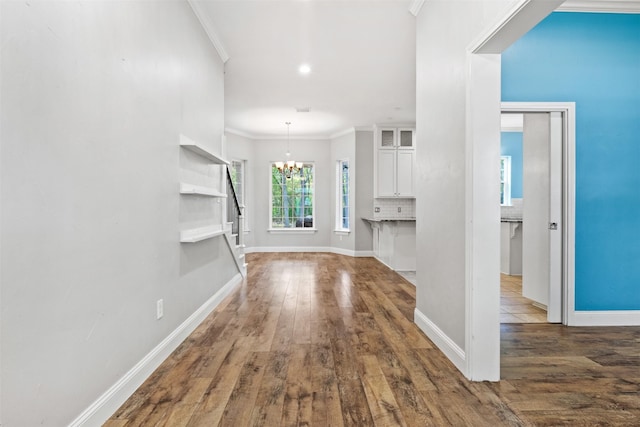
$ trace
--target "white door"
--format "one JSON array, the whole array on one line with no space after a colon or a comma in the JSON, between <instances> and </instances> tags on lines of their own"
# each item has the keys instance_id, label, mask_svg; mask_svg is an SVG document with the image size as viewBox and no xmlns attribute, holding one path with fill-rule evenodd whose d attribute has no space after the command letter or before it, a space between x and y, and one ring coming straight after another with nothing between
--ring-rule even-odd
<instances>
[{"instance_id":1,"label":"white door","mask_svg":"<svg viewBox=\"0 0 640 427\"><path fill-rule=\"evenodd\" d=\"M549 256L550 261L549 268L549 297L547 322L558 323L562 322L562 236L563 232L562 213L562 159L564 130L562 112L550 112L550 119L549 177Z\"/></svg>"},{"instance_id":2,"label":"white door","mask_svg":"<svg viewBox=\"0 0 640 427\"><path fill-rule=\"evenodd\" d=\"M561 297L562 293L561 280L562 251L561 226L561 203L562 187L561 183L562 147L562 118L560 113L525 113L523 128L523 273L523 296L547 307L549 322L561 322Z\"/></svg>"}]
</instances>

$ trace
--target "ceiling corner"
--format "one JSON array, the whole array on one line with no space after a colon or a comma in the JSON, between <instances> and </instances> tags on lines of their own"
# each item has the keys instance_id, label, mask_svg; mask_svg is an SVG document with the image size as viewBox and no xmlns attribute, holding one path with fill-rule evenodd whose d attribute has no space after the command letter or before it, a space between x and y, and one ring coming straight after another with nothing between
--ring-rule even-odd
<instances>
[{"instance_id":1,"label":"ceiling corner","mask_svg":"<svg viewBox=\"0 0 640 427\"><path fill-rule=\"evenodd\" d=\"M609 0L605 1L601 0L597 1L573 0L567 0L562 5L557 8L558 11L575 12L613 13L623 13L636 14L640 13L640 1L634 0Z\"/></svg>"},{"instance_id":2,"label":"ceiling corner","mask_svg":"<svg viewBox=\"0 0 640 427\"><path fill-rule=\"evenodd\" d=\"M417 17L422 7L425 2L425 0L412 0L411 4L409 8L409 12L413 15Z\"/></svg>"},{"instance_id":3,"label":"ceiling corner","mask_svg":"<svg viewBox=\"0 0 640 427\"><path fill-rule=\"evenodd\" d=\"M226 63L230 57L229 56L216 32L208 14L203 9L202 3L197 0L187 0L197 18L214 47L223 63Z\"/></svg>"}]
</instances>

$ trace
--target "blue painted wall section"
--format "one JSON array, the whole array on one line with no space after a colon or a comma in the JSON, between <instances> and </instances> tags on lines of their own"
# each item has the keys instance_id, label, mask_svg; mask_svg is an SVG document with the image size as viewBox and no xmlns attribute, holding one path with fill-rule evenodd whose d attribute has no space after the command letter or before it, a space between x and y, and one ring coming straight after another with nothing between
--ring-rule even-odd
<instances>
[{"instance_id":1,"label":"blue painted wall section","mask_svg":"<svg viewBox=\"0 0 640 427\"><path fill-rule=\"evenodd\" d=\"M640 310L640 15L620 14L558 13L549 16L502 54L502 101L576 101L576 223L575 310Z\"/></svg>"},{"instance_id":2,"label":"blue painted wall section","mask_svg":"<svg viewBox=\"0 0 640 427\"><path fill-rule=\"evenodd\" d=\"M501 148L500 152L502 156L511 156L511 198L522 198L523 163L522 150L522 132L501 132Z\"/></svg>"}]
</instances>

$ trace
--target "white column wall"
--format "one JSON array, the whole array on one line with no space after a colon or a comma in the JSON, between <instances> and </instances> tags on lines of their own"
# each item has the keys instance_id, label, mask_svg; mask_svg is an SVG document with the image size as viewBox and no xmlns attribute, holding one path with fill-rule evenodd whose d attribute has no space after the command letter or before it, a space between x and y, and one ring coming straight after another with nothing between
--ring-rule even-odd
<instances>
[{"instance_id":1,"label":"white column wall","mask_svg":"<svg viewBox=\"0 0 640 427\"><path fill-rule=\"evenodd\" d=\"M469 251L467 236L468 205L473 199L468 194L473 188L469 186L467 174L471 173L468 156L473 155L467 146L468 80L468 46L508 5L510 1L429 1L424 4L417 18L417 184L417 294L416 321L437 343L462 371L466 373L467 321L465 312L468 298L466 284L471 276L467 262Z\"/></svg>"},{"instance_id":2,"label":"white column wall","mask_svg":"<svg viewBox=\"0 0 640 427\"><path fill-rule=\"evenodd\" d=\"M224 120L224 88L223 65L187 2L109 1L99 2L1 2L2 59L1 70L1 248L2 426L66 426L183 322L237 273L222 237L191 245L179 244L180 219L186 206L177 191L180 162L179 134L184 134L219 153ZM164 317L156 321L156 300L164 298Z\"/></svg>"},{"instance_id":3,"label":"white column wall","mask_svg":"<svg viewBox=\"0 0 640 427\"><path fill-rule=\"evenodd\" d=\"M370 224L362 219L364 217L373 217L373 208L374 152L374 140L373 131L362 131L358 130L356 133L356 155L357 167L354 188L356 208L354 230L356 234L355 239L355 249L357 254L365 254L371 256L373 249L373 232Z\"/></svg>"}]
</instances>

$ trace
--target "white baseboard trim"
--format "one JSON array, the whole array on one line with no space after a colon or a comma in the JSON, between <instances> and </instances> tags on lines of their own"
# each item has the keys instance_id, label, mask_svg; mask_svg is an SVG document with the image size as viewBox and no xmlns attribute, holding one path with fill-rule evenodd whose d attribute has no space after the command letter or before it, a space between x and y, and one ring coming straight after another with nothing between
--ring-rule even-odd
<instances>
[{"instance_id":1,"label":"white baseboard trim","mask_svg":"<svg viewBox=\"0 0 640 427\"><path fill-rule=\"evenodd\" d=\"M371 251L355 251L355 257L374 257L374 252L370 250Z\"/></svg>"},{"instance_id":2,"label":"white baseboard trim","mask_svg":"<svg viewBox=\"0 0 640 427\"><path fill-rule=\"evenodd\" d=\"M342 255L353 257L355 257L355 251L341 248L327 248L329 252Z\"/></svg>"},{"instance_id":3,"label":"white baseboard trim","mask_svg":"<svg viewBox=\"0 0 640 427\"><path fill-rule=\"evenodd\" d=\"M421 311L416 308L414 311L414 322L436 345L451 361L461 372L463 375L467 376L466 356L465 351L461 348L450 338L434 323L425 315Z\"/></svg>"},{"instance_id":4,"label":"white baseboard trim","mask_svg":"<svg viewBox=\"0 0 640 427\"><path fill-rule=\"evenodd\" d=\"M306 247L298 246L296 247L249 247L244 250L245 253L258 253L262 252L266 253L281 252L313 252L332 253L355 257L374 257L373 251L356 251L339 248L329 247Z\"/></svg>"},{"instance_id":5,"label":"white baseboard trim","mask_svg":"<svg viewBox=\"0 0 640 427\"><path fill-rule=\"evenodd\" d=\"M332 248L326 247L305 247L301 246L285 247L270 247L262 246L260 247L245 248L245 253L257 253L261 252L265 253L282 252L293 252L297 253L302 252L332 252Z\"/></svg>"},{"instance_id":6,"label":"white baseboard trim","mask_svg":"<svg viewBox=\"0 0 640 427\"><path fill-rule=\"evenodd\" d=\"M239 273L234 277L209 299L141 360L74 420L70 423L68 427L93 426L102 425L137 389L154 371L196 328L242 281L242 277Z\"/></svg>"},{"instance_id":7,"label":"white baseboard trim","mask_svg":"<svg viewBox=\"0 0 640 427\"><path fill-rule=\"evenodd\" d=\"M378 257L374 255L374 258L382 264L386 266L388 268L392 270L394 270L393 268L381 259Z\"/></svg>"},{"instance_id":8,"label":"white baseboard trim","mask_svg":"<svg viewBox=\"0 0 640 427\"><path fill-rule=\"evenodd\" d=\"M569 326L640 326L640 310L618 310L614 311L574 311L570 317Z\"/></svg>"}]
</instances>

